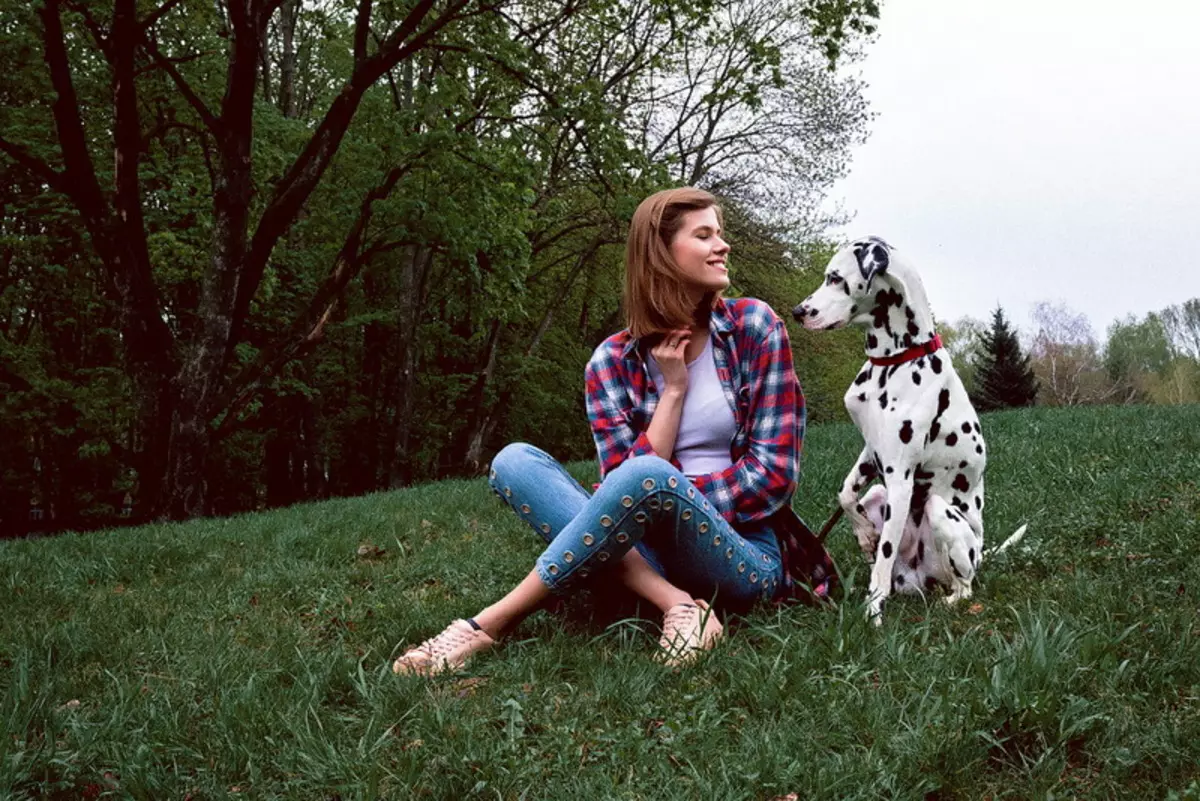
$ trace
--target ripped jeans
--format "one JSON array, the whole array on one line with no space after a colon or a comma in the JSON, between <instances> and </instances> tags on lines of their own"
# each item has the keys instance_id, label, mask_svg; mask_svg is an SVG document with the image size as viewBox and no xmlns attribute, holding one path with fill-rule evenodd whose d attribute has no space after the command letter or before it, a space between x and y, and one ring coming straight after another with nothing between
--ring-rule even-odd
<instances>
[{"instance_id":1,"label":"ripped jeans","mask_svg":"<svg viewBox=\"0 0 1200 801\"><path fill-rule=\"evenodd\" d=\"M612 471L591 496L548 453L525 443L512 443L499 452L492 462L489 484L548 544L534 566L540 578L554 594L562 594L583 581L602 581L608 567L616 564L634 547L658 573L680 589L734 612L746 611L758 600L771 600L785 588L778 541L769 527L741 535L723 518L677 468L658 456L634 456Z\"/></svg>"}]
</instances>

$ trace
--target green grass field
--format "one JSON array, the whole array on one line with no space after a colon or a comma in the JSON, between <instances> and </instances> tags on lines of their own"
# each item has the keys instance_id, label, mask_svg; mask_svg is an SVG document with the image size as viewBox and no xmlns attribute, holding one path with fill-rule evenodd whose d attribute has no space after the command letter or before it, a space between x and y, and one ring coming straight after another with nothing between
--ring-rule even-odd
<instances>
[{"instance_id":1,"label":"green grass field","mask_svg":"<svg viewBox=\"0 0 1200 801\"><path fill-rule=\"evenodd\" d=\"M396 492L228 519L5 543L0 548L0 716L0 796L20 798L666 798L769 799L794 793L799 798L1200 798L1200 407L1021 411L984 416L990 456L986 518L990 545L1027 522L1030 530L1020 549L985 562L973 604L952 610L906 598L890 602L880 631L863 623L862 599L867 573L844 521L830 539L848 586L840 609L771 608L745 619L719 649L688 670L673 673L652 662L657 624L575 598L558 613L538 612L504 647L477 660L466 674L429 680L392 676L388 665L400 642L418 640L493 600L528 571L540 543L478 480L444 482ZM850 426L816 426L810 431L796 507L812 526L824 521L861 441ZM580 463L571 467L585 481L595 469Z\"/></svg>"}]
</instances>

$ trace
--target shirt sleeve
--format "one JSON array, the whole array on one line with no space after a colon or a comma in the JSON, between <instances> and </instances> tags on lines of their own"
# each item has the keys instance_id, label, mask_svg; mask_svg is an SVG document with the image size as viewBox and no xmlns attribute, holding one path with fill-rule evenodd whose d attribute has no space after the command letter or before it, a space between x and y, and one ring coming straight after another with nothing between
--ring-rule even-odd
<instances>
[{"instance_id":1,"label":"shirt sleeve","mask_svg":"<svg viewBox=\"0 0 1200 801\"><path fill-rule=\"evenodd\" d=\"M727 521L734 525L747 523L768 517L789 502L797 486L806 415L804 400L794 369L789 337L784 321L772 312L772 321L765 337L761 339L751 360L749 384L751 394L746 423L749 427L746 453L732 465L724 470L697 477L693 482L706 496Z\"/></svg>"},{"instance_id":2,"label":"shirt sleeve","mask_svg":"<svg viewBox=\"0 0 1200 801\"><path fill-rule=\"evenodd\" d=\"M645 432L635 430L631 423L633 409L617 364L603 345L593 356L585 369L585 403L590 426L597 450L601 480L629 457L656 453Z\"/></svg>"}]
</instances>

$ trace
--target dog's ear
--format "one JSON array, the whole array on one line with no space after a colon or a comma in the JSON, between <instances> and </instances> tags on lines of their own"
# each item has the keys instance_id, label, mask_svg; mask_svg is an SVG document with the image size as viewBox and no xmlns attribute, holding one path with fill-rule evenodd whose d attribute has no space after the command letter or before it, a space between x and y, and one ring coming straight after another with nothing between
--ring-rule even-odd
<instances>
[{"instance_id":1,"label":"dog's ear","mask_svg":"<svg viewBox=\"0 0 1200 801\"><path fill-rule=\"evenodd\" d=\"M882 240L873 237L856 245L854 250L860 271L867 284L878 274L886 271L890 262L888 247Z\"/></svg>"}]
</instances>

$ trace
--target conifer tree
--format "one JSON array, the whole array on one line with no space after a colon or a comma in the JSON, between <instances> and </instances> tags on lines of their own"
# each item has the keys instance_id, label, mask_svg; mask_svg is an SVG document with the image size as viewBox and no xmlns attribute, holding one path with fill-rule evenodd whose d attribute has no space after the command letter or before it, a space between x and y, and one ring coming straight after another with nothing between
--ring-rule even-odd
<instances>
[{"instance_id":1,"label":"conifer tree","mask_svg":"<svg viewBox=\"0 0 1200 801\"><path fill-rule=\"evenodd\" d=\"M1037 395L1038 384L1030 364L1029 356L1022 351L1015 332L1009 325L1001 308L997 307L993 315L992 327L982 336L983 354L976 371L975 392L972 401L978 410L983 411L1032 405Z\"/></svg>"}]
</instances>

